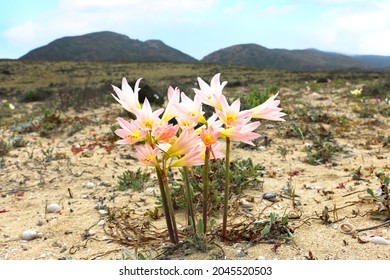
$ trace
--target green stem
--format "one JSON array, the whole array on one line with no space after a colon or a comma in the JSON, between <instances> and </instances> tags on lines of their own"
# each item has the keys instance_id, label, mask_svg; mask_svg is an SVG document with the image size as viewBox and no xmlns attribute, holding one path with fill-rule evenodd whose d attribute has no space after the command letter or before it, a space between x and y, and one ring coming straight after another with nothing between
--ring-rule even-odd
<instances>
[{"instance_id":1,"label":"green stem","mask_svg":"<svg viewBox=\"0 0 390 280\"><path fill-rule=\"evenodd\" d=\"M210 155L210 151L209 147L206 147L205 154L205 161L203 173L203 218L204 230L204 234L208 233L207 232L208 204L208 195L209 189L208 191L209 179L209 175L210 171L209 164Z\"/></svg>"},{"instance_id":2,"label":"green stem","mask_svg":"<svg viewBox=\"0 0 390 280\"><path fill-rule=\"evenodd\" d=\"M189 223L192 227L194 233L196 236L196 225L194 212L193 205L193 200L191 187L189 181L189 168L186 166L184 166L183 169L184 178L185 188L185 194L187 202L188 217Z\"/></svg>"},{"instance_id":3,"label":"green stem","mask_svg":"<svg viewBox=\"0 0 390 280\"><path fill-rule=\"evenodd\" d=\"M167 227L171 243L178 244L177 228L175 233L174 221L172 219L172 215L171 215L168 201L165 189L163 177L164 176L162 171L160 167L156 167L156 171L159 183L159 186L163 205L164 213L165 214Z\"/></svg>"},{"instance_id":4,"label":"green stem","mask_svg":"<svg viewBox=\"0 0 390 280\"><path fill-rule=\"evenodd\" d=\"M223 218L222 239L225 239L226 235L227 221L228 203L229 195L230 172L230 140L227 136L226 139L226 146L225 167L225 180L224 199Z\"/></svg>"},{"instance_id":5,"label":"green stem","mask_svg":"<svg viewBox=\"0 0 390 280\"><path fill-rule=\"evenodd\" d=\"M175 242L173 243L177 244L179 241L178 232L176 223L175 218L173 205L168 184L167 176L165 170L162 170L162 179L165 191L166 199L167 199L167 203L171 218L174 236L175 238Z\"/></svg>"}]
</instances>

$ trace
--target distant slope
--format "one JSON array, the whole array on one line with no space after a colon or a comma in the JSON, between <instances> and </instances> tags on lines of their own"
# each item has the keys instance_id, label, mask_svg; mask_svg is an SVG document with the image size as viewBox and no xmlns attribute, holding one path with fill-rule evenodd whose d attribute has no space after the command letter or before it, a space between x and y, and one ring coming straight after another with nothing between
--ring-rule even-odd
<instances>
[{"instance_id":1,"label":"distant slope","mask_svg":"<svg viewBox=\"0 0 390 280\"><path fill-rule=\"evenodd\" d=\"M78 36L66 37L58 39L45 46L32 50L20 58L22 60L37 60L60 61L115 61L138 62L197 62L196 59L184 53L166 45L162 41L156 40L151 40L144 42L137 40L133 40L126 36L112 32L104 31Z\"/></svg>"},{"instance_id":2,"label":"distant slope","mask_svg":"<svg viewBox=\"0 0 390 280\"><path fill-rule=\"evenodd\" d=\"M362 62L354 60L353 58L344 55L333 53L322 52L314 49L299 50L269 49L256 44L243 44L233 46L216 51L204 57L200 62L207 63L230 64L244 65L257 67L304 71L321 70L363 69L368 70L370 66Z\"/></svg>"},{"instance_id":3,"label":"distant slope","mask_svg":"<svg viewBox=\"0 0 390 280\"><path fill-rule=\"evenodd\" d=\"M390 56L370 55L353 55L352 58L363 63L370 65L374 67L390 67Z\"/></svg>"}]
</instances>

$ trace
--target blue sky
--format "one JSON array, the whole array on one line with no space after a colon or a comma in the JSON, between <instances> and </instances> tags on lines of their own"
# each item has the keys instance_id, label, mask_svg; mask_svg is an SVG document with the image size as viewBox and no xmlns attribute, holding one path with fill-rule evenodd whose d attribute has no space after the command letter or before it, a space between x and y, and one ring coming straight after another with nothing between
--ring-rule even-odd
<instances>
[{"instance_id":1,"label":"blue sky","mask_svg":"<svg viewBox=\"0 0 390 280\"><path fill-rule=\"evenodd\" d=\"M255 43L268 48L302 49L312 48L349 54L369 54L390 55L390 1L386 0L276 0L270 1L252 0L113 0L10 0L1 2L0 15L0 58L18 58L30 50L47 44L60 37L79 35L99 31L111 31L127 35L131 38L143 41L150 39L159 39L171 46L199 59L213 51L236 44Z\"/></svg>"}]
</instances>

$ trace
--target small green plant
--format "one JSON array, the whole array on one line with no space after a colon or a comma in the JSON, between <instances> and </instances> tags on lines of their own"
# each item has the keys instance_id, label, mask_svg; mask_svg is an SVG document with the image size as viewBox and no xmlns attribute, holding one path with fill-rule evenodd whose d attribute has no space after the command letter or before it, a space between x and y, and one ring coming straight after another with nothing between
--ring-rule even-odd
<instances>
[{"instance_id":1,"label":"small green plant","mask_svg":"<svg viewBox=\"0 0 390 280\"><path fill-rule=\"evenodd\" d=\"M322 139L316 139L311 147L305 147L305 151L307 152L307 156L304 161L306 163L313 165L317 165L326 163L331 162L333 158L335 153L341 151L341 148L338 147L329 143L325 143Z\"/></svg>"},{"instance_id":2,"label":"small green plant","mask_svg":"<svg viewBox=\"0 0 390 280\"><path fill-rule=\"evenodd\" d=\"M143 252L139 251L139 245L137 245L134 249L134 250L132 253L127 247L123 246L121 248L121 256L122 260L149 260L153 259L151 251Z\"/></svg>"},{"instance_id":3,"label":"small green plant","mask_svg":"<svg viewBox=\"0 0 390 280\"><path fill-rule=\"evenodd\" d=\"M280 154L281 155L283 160L285 161L288 153L289 153L289 151L285 145L281 146L280 145L277 149L277 150Z\"/></svg>"},{"instance_id":4,"label":"small green plant","mask_svg":"<svg viewBox=\"0 0 390 280\"><path fill-rule=\"evenodd\" d=\"M373 200L380 204L380 208L378 211L374 211L370 213L373 218L380 219L386 219L386 220L390 219L390 195L389 191L390 181L390 177L386 176L385 177L383 173L378 176L379 177L381 181L381 185L379 189L375 192L370 188L367 188L367 192Z\"/></svg>"},{"instance_id":5,"label":"small green plant","mask_svg":"<svg viewBox=\"0 0 390 280\"><path fill-rule=\"evenodd\" d=\"M33 159L34 155L34 151L35 149L33 146L30 151L26 148L25 152L26 152L28 157L30 160Z\"/></svg>"},{"instance_id":6,"label":"small green plant","mask_svg":"<svg viewBox=\"0 0 390 280\"><path fill-rule=\"evenodd\" d=\"M141 170L141 168L138 168L137 171L126 170L123 174L118 176L118 182L117 189L121 191L125 191L129 189L138 191L142 189L147 182L148 182L150 178L150 174Z\"/></svg>"},{"instance_id":7,"label":"small green plant","mask_svg":"<svg viewBox=\"0 0 390 280\"><path fill-rule=\"evenodd\" d=\"M280 240L291 240L293 237L293 231L289 228L288 223L289 220L287 215L284 212L281 216L276 213L272 212L269 215L268 219L264 219L260 220L254 222L254 230L258 232L259 234L256 241L265 241L269 240L273 241Z\"/></svg>"},{"instance_id":8,"label":"small green plant","mask_svg":"<svg viewBox=\"0 0 390 280\"><path fill-rule=\"evenodd\" d=\"M62 123L63 123L60 115L56 113L53 113L49 111L45 111L42 119L38 127L39 127L39 133L40 137L50 137L51 134L60 130L61 128Z\"/></svg>"},{"instance_id":9,"label":"small green plant","mask_svg":"<svg viewBox=\"0 0 390 280\"><path fill-rule=\"evenodd\" d=\"M31 89L22 94L20 102L25 102L27 103L30 102L43 101L49 98L52 94L52 92L46 89L43 89L39 88L37 89Z\"/></svg>"},{"instance_id":10,"label":"small green plant","mask_svg":"<svg viewBox=\"0 0 390 280\"><path fill-rule=\"evenodd\" d=\"M351 176L352 174L352 179L357 181L362 179L363 174L361 170L361 166L360 166L355 170L353 170Z\"/></svg>"},{"instance_id":11,"label":"small green plant","mask_svg":"<svg viewBox=\"0 0 390 280\"><path fill-rule=\"evenodd\" d=\"M0 156L2 156L7 155L11 148L11 144L10 144L7 142L3 140L0 140Z\"/></svg>"},{"instance_id":12,"label":"small green plant","mask_svg":"<svg viewBox=\"0 0 390 280\"><path fill-rule=\"evenodd\" d=\"M85 122L81 120L76 120L73 122L72 123L71 127L67 133L67 136L71 136L80 131L84 129L85 127Z\"/></svg>"},{"instance_id":13,"label":"small green plant","mask_svg":"<svg viewBox=\"0 0 390 280\"><path fill-rule=\"evenodd\" d=\"M263 103L271 96L276 94L279 90L279 88L275 86L269 86L271 87L267 87L261 91L254 90L246 96L245 97L242 103L244 103L242 105L243 109L249 109L257 106Z\"/></svg>"},{"instance_id":14,"label":"small green plant","mask_svg":"<svg viewBox=\"0 0 390 280\"><path fill-rule=\"evenodd\" d=\"M54 148L48 148L46 149L42 149L42 153L44 157L44 161L46 162L50 162L55 159L55 155L53 153Z\"/></svg>"},{"instance_id":15,"label":"small green plant","mask_svg":"<svg viewBox=\"0 0 390 280\"><path fill-rule=\"evenodd\" d=\"M231 165L230 169L231 175L230 179L231 183L231 187L232 191L238 193L242 193L242 190L249 188L260 188L263 186L263 182L261 178L263 177L263 172L264 168L259 164L254 164L251 158L233 161L229 164Z\"/></svg>"},{"instance_id":16,"label":"small green plant","mask_svg":"<svg viewBox=\"0 0 390 280\"><path fill-rule=\"evenodd\" d=\"M27 146L28 142L28 141L24 140L26 139L20 136L14 136L16 137L12 137L11 141L12 145L12 147L16 148L25 147Z\"/></svg>"}]
</instances>

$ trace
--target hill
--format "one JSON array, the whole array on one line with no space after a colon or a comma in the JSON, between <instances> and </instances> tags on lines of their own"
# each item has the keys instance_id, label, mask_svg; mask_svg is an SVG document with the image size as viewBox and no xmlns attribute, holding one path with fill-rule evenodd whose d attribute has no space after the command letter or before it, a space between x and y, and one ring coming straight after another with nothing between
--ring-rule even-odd
<instances>
[{"instance_id":1,"label":"hill","mask_svg":"<svg viewBox=\"0 0 390 280\"><path fill-rule=\"evenodd\" d=\"M206 63L229 64L244 65L256 67L303 71L324 70L349 70L358 69L367 70L371 68L368 64L358 61L348 56L335 53L324 52L314 49L297 50L275 49L269 49L256 44L242 44L240 45L236 45L219 50L204 57L201 62Z\"/></svg>"},{"instance_id":2,"label":"hill","mask_svg":"<svg viewBox=\"0 0 390 280\"><path fill-rule=\"evenodd\" d=\"M372 55L355 55L351 57L358 61L368 64L374 67L390 67L390 56Z\"/></svg>"},{"instance_id":3,"label":"hill","mask_svg":"<svg viewBox=\"0 0 390 280\"><path fill-rule=\"evenodd\" d=\"M45 46L40 47L29 52L19 59L23 60L48 61L115 61L138 62L196 62L196 59L184 53L166 45L162 41L156 40L151 40L143 42L138 40L131 39L127 36L112 32L104 31L77 36L64 37L56 40Z\"/></svg>"}]
</instances>

